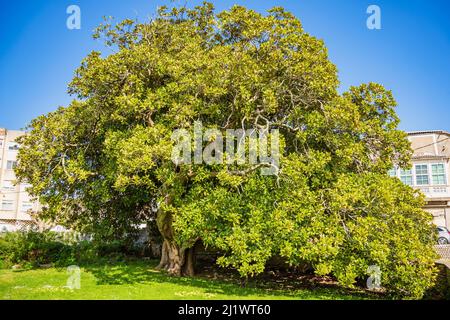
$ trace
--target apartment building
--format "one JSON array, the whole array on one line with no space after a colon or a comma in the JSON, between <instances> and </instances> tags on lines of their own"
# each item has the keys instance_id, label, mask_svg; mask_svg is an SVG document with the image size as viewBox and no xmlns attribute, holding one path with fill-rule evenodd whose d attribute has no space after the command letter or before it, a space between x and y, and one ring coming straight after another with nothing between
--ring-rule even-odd
<instances>
[{"instance_id":1,"label":"apartment building","mask_svg":"<svg viewBox=\"0 0 450 320\"><path fill-rule=\"evenodd\" d=\"M13 169L17 163L17 154L19 147L18 143L14 140L25 133L21 131L0 129L0 231L5 230L15 230L30 224L32 220L29 213L32 211L36 211L40 208L38 202L32 200L26 191L27 184L17 184L15 174Z\"/></svg>"},{"instance_id":2,"label":"apartment building","mask_svg":"<svg viewBox=\"0 0 450 320\"><path fill-rule=\"evenodd\" d=\"M397 177L404 183L420 190L425 194L427 203L424 209L433 214L435 225L447 227L450 230L450 192L449 175L450 167L449 163L450 155L450 133L445 131L418 131L408 133L411 144L414 151L412 162L412 168L407 170L399 169L392 169L389 175Z\"/></svg>"}]
</instances>

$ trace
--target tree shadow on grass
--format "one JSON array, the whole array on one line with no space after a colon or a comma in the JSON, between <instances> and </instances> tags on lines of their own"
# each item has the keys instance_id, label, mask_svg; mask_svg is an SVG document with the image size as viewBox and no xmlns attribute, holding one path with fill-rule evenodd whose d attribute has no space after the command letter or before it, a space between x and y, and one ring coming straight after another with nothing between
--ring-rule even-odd
<instances>
[{"instance_id":1,"label":"tree shadow on grass","mask_svg":"<svg viewBox=\"0 0 450 320\"><path fill-rule=\"evenodd\" d=\"M271 277L266 274L248 281L243 288L239 277L231 272L226 272L218 275L214 271L214 277L210 271L201 271L196 277L173 277L164 272L155 270L158 261L150 260L135 260L133 261L106 263L101 263L83 266L86 271L92 273L95 277L98 285L123 285L136 284L169 283L200 288L203 289L203 293L213 296L218 294L229 296L230 300L234 297L257 296L265 297L272 296L282 296L293 299L379 299L380 295L373 295L361 290L351 290L340 287L334 283L328 284L323 284L313 281L309 278L289 276L285 277Z\"/></svg>"}]
</instances>

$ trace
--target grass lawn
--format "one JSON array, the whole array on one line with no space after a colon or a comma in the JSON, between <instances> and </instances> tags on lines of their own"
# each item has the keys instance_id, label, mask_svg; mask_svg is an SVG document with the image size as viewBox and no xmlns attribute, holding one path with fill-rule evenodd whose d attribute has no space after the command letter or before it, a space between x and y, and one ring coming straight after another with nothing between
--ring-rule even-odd
<instances>
[{"instance_id":1,"label":"grass lawn","mask_svg":"<svg viewBox=\"0 0 450 320\"><path fill-rule=\"evenodd\" d=\"M274 279L270 281L264 280L254 280L248 283L246 287L242 287L235 277L220 277L213 279L211 275L201 273L193 278L171 277L163 272L155 270L156 261L137 260L133 261L111 263L85 266L81 268L81 288L77 290L65 288L68 275L65 268L55 268L24 270L18 270L6 269L0 270L0 299L143 299L266 299L369 299L375 297L363 292L345 290L336 286L322 287L309 287L289 281Z\"/></svg>"}]
</instances>

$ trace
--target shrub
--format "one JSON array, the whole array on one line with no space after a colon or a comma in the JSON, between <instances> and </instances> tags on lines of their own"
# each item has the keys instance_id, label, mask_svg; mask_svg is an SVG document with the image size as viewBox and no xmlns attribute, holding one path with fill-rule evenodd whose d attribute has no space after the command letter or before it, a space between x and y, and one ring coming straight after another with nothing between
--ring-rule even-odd
<instances>
[{"instance_id":1,"label":"shrub","mask_svg":"<svg viewBox=\"0 0 450 320\"><path fill-rule=\"evenodd\" d=\"M62 262L61 259L69 257L68 251L69 251L65 244L56 240L56 234L51 232L21 231L2 234L0 238L0 256L3 261L6 261L11 264L25 264L33 267L43 264Z\"/></svg>"},{"instance_id":2,"label":"shrub","mask_svg":"<svg viewBox=\"0 0 450 320\"><path fill-rule=\"evenodd\" d=\"M95 262L103 258L116 260L124 258L125 255L131 255L137 252L121 241L104 242L86 241L88 240L75 241L74 237L49 231L41 232L31 230L25 231L11 232L0 234L0 268L6 268L16 264L31 268L46 264L52 264L56 266L65 266L73 264L79 264Z\"/></svg>"}]
</instances>

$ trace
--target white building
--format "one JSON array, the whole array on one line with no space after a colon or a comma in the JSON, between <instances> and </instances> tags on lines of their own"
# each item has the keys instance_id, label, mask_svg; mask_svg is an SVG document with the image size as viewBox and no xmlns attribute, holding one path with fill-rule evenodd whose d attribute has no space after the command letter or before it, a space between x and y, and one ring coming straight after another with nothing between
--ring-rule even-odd
<instances>
[{"instance_id":1,"label":"white building","mask_svg":"<svg viewBox=\"0 0 450 320\"><path fill-rule=\"evenodd\" d=\"M424 209L433 214L435 224L450 229L450 196L449 175L450 167L449 163L450 155L450 133L445 131L418 131L408 133L411 144L414 151L412 162L412 167L408 170L394 169L390 171L390 175L396 176L404 183L420 190L425 194L427 203Z\"/></svg>"},{"instance_id":2,"label":"white building","mask_svg":"<svg viewBox=\"0 0 450 320\"><path fill-rule=\"evenodd\" d=\"M26 190L27 184L16 184L16 177L13 169L17 163L17 152L20 145L14 140L25 133L21 131L0 129L0 231L5 230L15 230L24 226L30 225L32 220L29 214L30 211L36 211L40 208L38 202L32 201Z\"/></svg>"}]
</instances>

